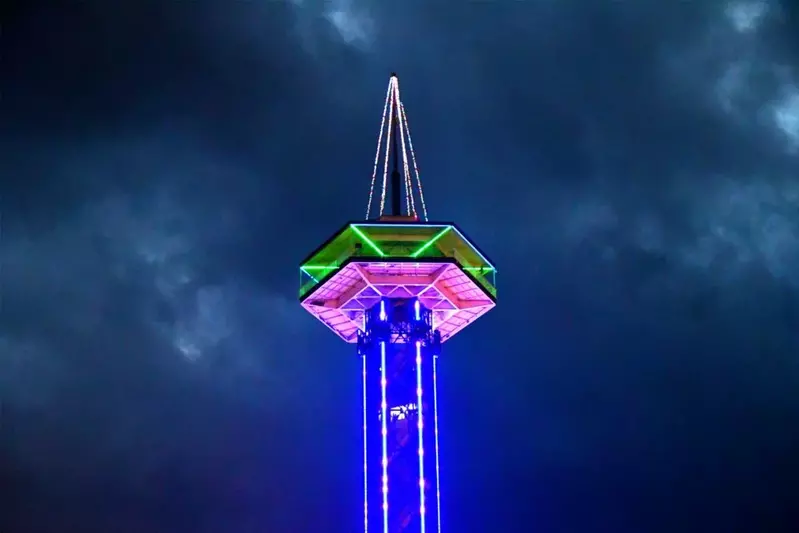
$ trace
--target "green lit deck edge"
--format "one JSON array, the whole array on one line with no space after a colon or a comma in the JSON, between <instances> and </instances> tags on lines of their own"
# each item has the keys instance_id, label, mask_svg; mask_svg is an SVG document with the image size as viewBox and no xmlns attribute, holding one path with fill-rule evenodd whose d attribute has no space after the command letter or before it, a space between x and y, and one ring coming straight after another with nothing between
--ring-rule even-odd
<instances>
[{"instance_id":1,"label":"green lit deck edge","mask_svg":"<svg viewBox=\"0 0 799 533\"><path fill-rule=\"evenodd\" d=\"M393 223L389 222L377 223L358 223L352 222L345 225L306 258L304 264L300 266L301 282L299 296L301 300L311 291L325 282L338 270L351 262L367 262L386 263L394 261L426 263L444 259L457 265L471 278L490 294L492 299L496 299L497 290L495 285L496 269L481 250L453 223ZM406 254L391 254L384 251L379 244L365 234L361 228L371 228L388 229L392 228L423 229L440 229L431 237ZM351 230L375 255L356 254L354 249L349 253L339 254L339 260L326 264L313 264L309 262L321 254L338 239L344 235L347 230ZM440 239L450 231L454 231L457 235L484 264L480 266L473 266L465 263L457 258L446 254L438 248L434 248L440 254L424 255ZM480 272L494 277L494 282L490 281ZM308 281L303 281L304 276Z\"/></svg>"}]
</instances>

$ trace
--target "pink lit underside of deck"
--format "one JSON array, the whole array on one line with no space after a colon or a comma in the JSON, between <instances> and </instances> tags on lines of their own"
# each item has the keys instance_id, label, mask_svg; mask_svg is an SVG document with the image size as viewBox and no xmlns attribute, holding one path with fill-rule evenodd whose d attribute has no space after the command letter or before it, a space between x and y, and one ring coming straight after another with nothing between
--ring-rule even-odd
<instances>
[{"instance_id":1,"label":"pink lit underside of deck","mask_svg":"<svg viewBox=\"0 0 799 533\"><path fill-rule=\"evenodd\" d=\"M446 341L496 305L479 286L456 265L451 263L426 263L354 262L348 264L322 285L305 297L302 302L303 307L325 324L349 344L357 341L357 332L362 329L364 311L376 304L382 297L393 298L410 298L417 297L424 306L433 311L433 327L440 332L442 341Z\"/></svg>"}]
</instances>

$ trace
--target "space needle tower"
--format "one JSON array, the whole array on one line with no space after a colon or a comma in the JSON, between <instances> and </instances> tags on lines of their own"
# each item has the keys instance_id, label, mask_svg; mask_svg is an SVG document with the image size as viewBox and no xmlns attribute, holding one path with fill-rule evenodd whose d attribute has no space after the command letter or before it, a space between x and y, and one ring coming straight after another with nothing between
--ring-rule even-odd
<instances>
[{"instance_id":1,"label":"space needle tower","mask_svg":"<svg viewBox=\"0 0 799 533\"><path fill-rule=\"evenodd\" d=\"M443 344L496 305L496 267L454 222L430 222L397 75L390 76L381 122L364 220L345 223L301 263L299 300L302 306L342 340L353 345L361 361L362 378L363 470L363 525L365 533L441 533L442 525L441 501L447 480L440 467L438 389L439 365Z\"/></svg>"}]
</instances>

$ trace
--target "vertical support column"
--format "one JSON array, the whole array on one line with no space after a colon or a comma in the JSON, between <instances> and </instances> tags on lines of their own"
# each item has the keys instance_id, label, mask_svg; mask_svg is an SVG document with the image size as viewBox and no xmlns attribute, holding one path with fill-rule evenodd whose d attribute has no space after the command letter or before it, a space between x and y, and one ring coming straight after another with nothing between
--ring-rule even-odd
<instances>
[{"instance_id":1,"label":"vertical support column","mask_svg":"<svg viewBox=\"0 0 799 533\"><path fill-rule=\"evenodd\" d=\"M367 533L439 533L438 488L435 446L435 417L434 358L440 350L440 337L432 331L430 312L413 299L382 300L367 314L365 330L359 339L359 350L364 358L365 377L364 384L364 455L365 529Z\"/></svg>"},{"instance_id":2,"label":"vertical support column","mask_svg":"<svg viewBox=\"0 0 799 533\"><path fill-rule=\"evenodd\" d=\"M438 383L437 376L439 355L436 352L433 356L433 365L432 380L434 419L433 430L434 434L435 468L435 495L436 529L436 533L441 533L441 501L440 478L439 425L438 427Z\"/></svg>"},{"instance_id":3,"label":"vertical support column","mask_svg":"<svg viewBox=\"0 0 799 533\"><path fill-rule=\"evenodd\" d=\"M359 351L362 355L365 372L363 383L363 400L364 410L363 414L364 474L364 523L365 533L388 533L387 509L384 510L384 500L385 471L388 465L383 460L384 441L383 422L387 417L383 417L383 411L384 397L385 389L383 357L385 344L378 340L363 337L359 341Z\"/></svg>"},{"instance_id":4,"label":"vertical support column","mask_svg":"<svg viewBox=\"0 0 799 533\"><path fill-rule=\"evenodd\" d=\"M423 468L423 476L420 468L420 478L424 478L424 529L419 533L440 533L440 515L439 500L440 490L437 433L437 394L435 376L437 357L440 352L440 341L438 336L434 333L429 344L421 346L421 366L420 370L421 386L421 401L422 407L420 447L424 449L421 461Z\"/></svg>"},{"instance_id":5,"label":"vertical support column","mask_svg":"<svg viewBox=\"0 0 799 533\"><path fill-rule=\"evenodd\" d=\"M368 445L368 415L367 392L367 359L366 354L361 353L362 363L362 391L363 413L362 419L363 445L363 467L364 511L364 532L369 533L369 507L368 503L369 489L369 468Z\"/></svg>"},{"instance_id":6,"label":"vertical support column","mask_svg":"<svg viewBox=\"0 0 799 533\"><path fill-rule=\"evenodd\" d=\"M420 533L425 533L426 512L425 505L426 480L425 477L425 460L424 437L425 430L424 417L425 410L423 399L423 374L422 341L417 339L415 343L416 352L415 365L416 363L417 401L418 456L419 474L419 495L420 505L419 509L420 527ZM419 315L418 304L417 306L417 316Z\"/></svg>"},{"instance_id":7,"label":"vertical support column","mask_svg":"<svg viewBox=\"0 0 799 533\"><path fill-rule=\"evenodd\" d=\"M389 515L389 504L388 493L389 489L388 466L388 441L389 413L387 399L387 373L386 340L379 340L381 357L380 363L381 387L381 412L380 416L381 424L381 458L382 476L381 480L382 502L383 528L384 533L388 533Z\"/></svg>"}]
</instances>

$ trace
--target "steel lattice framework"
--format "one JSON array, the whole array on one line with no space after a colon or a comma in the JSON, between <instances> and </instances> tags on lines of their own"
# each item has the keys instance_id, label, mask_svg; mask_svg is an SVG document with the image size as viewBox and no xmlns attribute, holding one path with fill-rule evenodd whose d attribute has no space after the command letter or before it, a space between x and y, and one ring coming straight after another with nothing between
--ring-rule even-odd
<instances>
[{"instance_id":1,"label":"steel lattice framework","mask_svg":"<svg viewBox=\"0 0 799 533\"><path fill-rule=\"evenodd\" d=\"M365 533L441 533L441 488L439 452L437 367L442 344L496 305L496 269L486 256L454 223L429 223L416 160L396 76L392 74L386 96L367 209L367 221L347 223L300 264L300 301L302 306L348 343L357 344L363 371L364 527ZM384 167L377 219L370 219L384 135L385 141ZM392 215L384 214L388 182L388 164L390 151L394 154L391 178ZM415 187L410 168L415 172Z\"/></svg>"}]
</instances>

